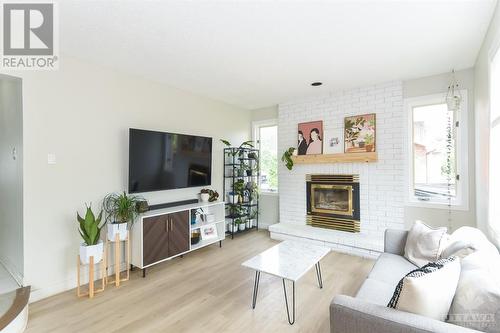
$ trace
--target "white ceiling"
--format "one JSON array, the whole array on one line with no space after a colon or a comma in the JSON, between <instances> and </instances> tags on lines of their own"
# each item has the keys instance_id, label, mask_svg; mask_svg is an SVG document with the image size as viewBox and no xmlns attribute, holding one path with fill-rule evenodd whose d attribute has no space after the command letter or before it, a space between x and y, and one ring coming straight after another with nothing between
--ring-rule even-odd
<instances>
[{"instance_id":1,"label":"white ceiling","mask_svg":"<svg viewBox=\"0 0 500 333\"><path fill-rule=\"evenodd\" d=\"M333 90L399 79L415 78L473 66L496 4L496 0L472 0L324 1L102 1L60 1L60 45L62 53L143 76L147 78L245 108L253 109ZM324 81L323 87L312 88L309 84L314 81Z\"/></svg>"}]
</instances>

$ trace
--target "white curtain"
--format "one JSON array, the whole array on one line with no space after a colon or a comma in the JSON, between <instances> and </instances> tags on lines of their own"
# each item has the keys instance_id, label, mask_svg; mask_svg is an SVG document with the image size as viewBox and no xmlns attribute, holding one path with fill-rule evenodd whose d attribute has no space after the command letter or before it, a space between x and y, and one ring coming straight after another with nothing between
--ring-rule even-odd
<instances>
[{"instance_id":1,"label":"white curtain","mask_svg":"<svg viewBox=\"0 0 500 333\"><path fill-rule=\"evenodd\" d=\"M491 239L498 245L500 245L500 52L497 51L491 63L490 72L490 126L489 130L490 134L489 147L490 147L489 156L489 193L488 216L488 232Z\"/></svg>"}]
</instances>

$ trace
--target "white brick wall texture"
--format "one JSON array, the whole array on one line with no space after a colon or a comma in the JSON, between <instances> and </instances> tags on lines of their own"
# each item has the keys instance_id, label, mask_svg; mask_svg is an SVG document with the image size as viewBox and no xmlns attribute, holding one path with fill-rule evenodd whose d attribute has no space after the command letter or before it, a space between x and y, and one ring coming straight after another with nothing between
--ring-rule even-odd
<instances>
[{"instance_id":1,"label":"white brick wall texture","mask_svg":"<svg viewBox=\"0 0 500 333\"><path fill-rule=\"evenodd\" d=\"M289 147L297 147L297 123L322 120L324 129L343 129L344 117L372 113L376 113L376 150L378 154L378 161L374 163L304 164L296 165L290 172L281 162L279 166L279 190L280 224L302 226L306 225L306 191L305 178L306 174L322 173L331 174L360 174L361 233L357 234L314 228L313 233L323 232L336 239L337 247L343 247L344 251L349 252L344 245L357 244L352 249L353 254L360 248L364 248L368 251L375 250L380 251L383 240L383 233L386 228L404 228L404 174L403 131L406 127L404 123L402 85L400 81L381 84L333 92L323 96L279 105L279 119L278 150L280 154Z\"/></svg>"}]
</instances>

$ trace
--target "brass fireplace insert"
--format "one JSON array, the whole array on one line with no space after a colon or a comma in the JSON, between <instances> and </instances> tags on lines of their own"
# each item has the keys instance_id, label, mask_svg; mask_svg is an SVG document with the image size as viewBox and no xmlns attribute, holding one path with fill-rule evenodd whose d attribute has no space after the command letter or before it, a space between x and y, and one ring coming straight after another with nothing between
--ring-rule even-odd
<instances>
[{"instance_id":1,"label":"brass fireplace insert","mask_svg":"<svg viewBox=\"0 0 500 333\"><path fill-rule=\"evenodd\" d=\"M352 232L360 232L359 177L356 175L307 175L306 181L307 187L307 224L316 227L326 228Z\"/></svg>"}]
</instances>

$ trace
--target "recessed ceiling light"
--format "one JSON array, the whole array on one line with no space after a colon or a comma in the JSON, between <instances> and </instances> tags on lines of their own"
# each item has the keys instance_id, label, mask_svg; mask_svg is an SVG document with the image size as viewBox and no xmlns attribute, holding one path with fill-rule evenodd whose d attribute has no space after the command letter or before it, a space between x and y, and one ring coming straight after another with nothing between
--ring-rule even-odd
<instances>
[{"instance_id":1,"label":"recessed ceiling light","mask_svg":"<svg viewBox=\"0 0 500 333\"><path fill-rule=\"evenodd\" d=\"M320 82L315 82L311 83L311 86L320 86L324 83Z\"/></svg>"}]
</instances>

